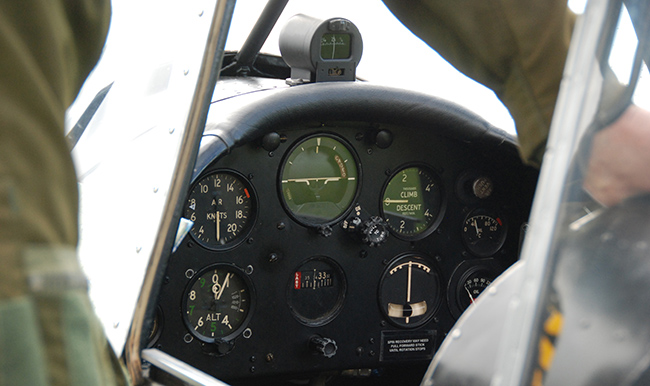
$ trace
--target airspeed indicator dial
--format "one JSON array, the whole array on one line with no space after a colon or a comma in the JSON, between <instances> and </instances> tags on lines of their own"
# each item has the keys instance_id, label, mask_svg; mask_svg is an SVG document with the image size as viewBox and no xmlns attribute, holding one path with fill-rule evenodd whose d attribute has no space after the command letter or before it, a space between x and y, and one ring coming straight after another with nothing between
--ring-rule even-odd
<instances>
[{"instance_id":1,"label":"airspeed indicator dial","mask_svg":"<svg viewBox=\"0 0 650 386\"><path fill-rule=\"evenodd\" d=\"M256 203L252 188L244 177L232 172L218 171L204 176L193 185L185 207L184 216L194 222L193 228L189 231L198 243L209 249L226 249L232 247L242 240L252 226L256 210Z\"/></svg>"}]
</instances>

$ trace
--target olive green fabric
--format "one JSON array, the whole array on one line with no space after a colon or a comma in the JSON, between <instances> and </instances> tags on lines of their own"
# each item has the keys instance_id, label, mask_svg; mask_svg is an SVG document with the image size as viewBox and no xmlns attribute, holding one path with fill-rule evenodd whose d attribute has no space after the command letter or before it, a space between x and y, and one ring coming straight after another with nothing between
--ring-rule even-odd
<instances>
[{"instance_id":1,"label":"olive green fabric","mask_svg":"<svg viewBox=\"0 0 650 386\"><path fill-rule=\"evenodd\" d=\"M535 165L540 165L565 63L575 18L564 0L384 0L389 9L415 34L421 38L461 72L492 89L508 109L514 119L524 160Z\"/></svg>"},{"instance_id":2,"label":"olive green fabric","mask_svg":"<svg viewBox=\"0 0 650 386\"><path fill-rule=\"evenodd\" d=\"M77 244L77 210L78 204L76 179L70 154L63 133L65 110L73 101L86 77L99 58L107 31L110 8L109 1L83 0L0 0L0 200L0 241L9 240L17 242L41 242L71 245Z\"/></svg>"},{"instance_id":3,"label":"olive green fabric","mask_svg":"<svg viewBox=\"0 0 650 386\"><path fill-rule=\"evenodd\" d=\"M86 281L76 259L78 194L75 170L63 132L65 110L71 104L83 82L99 58L106 35L110 18L110 0L0 0L0 266L0 385L123 385L126 378L110 347L94 314L87 294Z\"/></svg>"},{"instance_id":4,"label":"olive green fabric","mask_svg":"<svg viewBox=\"0 0 650 386\"><path fill-rule=\"evenodd\" d=\"M0 301L0 385L65 385L74 386L97 385L127 385L125 373L108 344L101 326L95 317L87 293L86 279L78 263L74 247L61 247L40 246L22 248L18 259L21 263L18 271L24 279L23 286L24 294Z\"/></svg>"}]
</instances>

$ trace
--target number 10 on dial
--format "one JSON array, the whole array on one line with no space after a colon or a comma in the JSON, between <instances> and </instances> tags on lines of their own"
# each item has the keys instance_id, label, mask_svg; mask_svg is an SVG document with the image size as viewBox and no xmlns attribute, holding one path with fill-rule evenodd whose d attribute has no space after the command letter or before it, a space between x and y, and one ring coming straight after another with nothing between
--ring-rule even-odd
<instances>
[{"instance_id":1,"label":"number 10 on dial","mask_svg":"<svg viewBox=\"0 0 650 386\"><path fill-rule=\"evenodd\" d=\"M196 241L203 246L210 249L227 249L235 246L247 235L253 224L256 211L256 202L252 187L244 177L234 173L220 171L203 176L193 185L186 203L184 216L195 224L190 231Z\"/></svg>"}]
</instances>

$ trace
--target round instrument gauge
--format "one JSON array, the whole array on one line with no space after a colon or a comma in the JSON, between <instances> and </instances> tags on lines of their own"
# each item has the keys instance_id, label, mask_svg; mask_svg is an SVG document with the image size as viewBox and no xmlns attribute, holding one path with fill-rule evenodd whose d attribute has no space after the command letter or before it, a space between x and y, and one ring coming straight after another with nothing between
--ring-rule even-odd
<instances>
[{"instance_id":1,"label":"round instrument gauge","mask_svg":"<svg viewBox=\"0 0 650 386\"><path fill-rule=\"evenodd\" d=\"M381 206L382 214L392 232L397 236L403 239L412 240L424 237L433 231L441 220L444 211L442 187L435 173L428 168L421 166L412 166L404 168L393 174L383 190Z\"/></svg>"},{"instance_id":2,"label":"round instrument gauge","mask_svg":"<svg viewBox=\"0 0 650 386\"><path fill-rule=\"evenodd\" d=\"M464 222L462 230L462 238L466 246L471 253L480 257L486 257L494 254L502 247L506 237L507 229L505 222L502 218L485 210L479 209L471 212L467 217Z\"/></svg>"},{"instance_id":3,"label":"round instrument gauge","mask_svg":"<svg viewBox=\"0 0 650 386\"><path fill-rule=\"evenodd\" d=\"M309 326L320 326L326 324L335 318L341 310L346 291L346 282L344 274L340 266L334 261L326 257L314 257L306 261L295 270L289 284L287 296L290 309L296 318L302 323Z\"/></svg>"},{"instance_id":4,"label":"round instrument gauge","mask_svg":"<svg viewBox=\"0 0 650 386\"><path fill-rule=\"evenodd\" d=\"M193 335L202 341L211 343L219 339L227 340L237 335L244 329L245 325L251 314L252 298L252 286L247 276L237 267L227 264L218 264L209 267L200 272L191 281L183 298L184 321L187 327Z\"/></svg>"},{"instance_id":5,"label":"round instrument gauge","mask_svg":"<svg viewBox=\"0 0 650 386\"><path fill-rule=\"evenodd\" d=\"M460 310L464 310L477 300L478 296L489 286L494 279L494 275L486 269L482 269L479 267L464 274L459 283L456 294L457 298L458 307Z\"/></svg>"},{"instance_id":6,"label":"round instrument gauge","mask_svg":"<svg viewBox=\"0 0 650 386\"><path fill-rule=\"evenodd\" d=\"M292 147L284 161L280 175L280 185L282 201L289 214L304 225L319 225L330 224L341 218L349 209L357 194L359 171L357 160L348 146L340 140L328 135L321 134L305 138Z\"/></svg>"},{"instance_id":7,"label":"round instrument gauge","mask_svg":"<svg viewBox=\"0 0 650 386\"><path fill-rule=\"evenodd\" d=\"M449 280L447 290L447 301L450 311L454 318L459 318L466 308L475 302L482 293L495 279L504 269L500 262L493 258L483 258L481 259L471 259L462 261L455 269Z\"/></svg>"},{"instance_id":8,"label":"round instrument gauge","mask_svg":"<svg viewBox=\"0 0 650 386\"><path fill-rule=\"evenodd\" d=\"M395 325L407 328L414 328L422 325L430 319L438 307L441 293L439 276L435 268L426 258L416 254L410 254L399 258L389 265L381 278L379 292L379 299L380 307L386 317Z\"/></svg>"},{"instance_id":9,"label":"round instrument gauge","mask_svg":"<svg viewBox=\"0 0 650 386\"><path fill-rule=\"evenodd\" d=\"M206 248L218 250L227 249L233 247L243 240L252 227L256 211L256 202L252 188L246 179L241 175L228 171L218 171L206 175L201 178L193 185L185 207L184 216L194 222L190 232L197 242Z\"/></svg>"}]
</instances>

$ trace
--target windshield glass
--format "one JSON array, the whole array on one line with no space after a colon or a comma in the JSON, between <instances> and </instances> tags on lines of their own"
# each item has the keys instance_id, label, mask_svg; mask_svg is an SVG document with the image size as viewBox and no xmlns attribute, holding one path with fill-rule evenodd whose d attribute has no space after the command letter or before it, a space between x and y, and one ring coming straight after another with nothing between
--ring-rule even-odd
<instances>
[{"instance_id":1,"label":"windshield glass","mask_svg":"<svg viewBox=\"0 0 650 386\"><path fill-rule=\"evenodd\" d=\"M294 0L289 2L261 51L269 54L280 55L278 40L281 29L291 16L300 13L319 18L323 20L334 17L347 18L357 26L363 38L363 54L357 70L357 77L374 83L419 91L458 103L478 114L495 126L515 135L514 123L507 110L491 90L460 73L420 39L414 35L378 0L334 0L323 2L300 0ZM266 3L266 0L237 0L227 43L226 50L235 51L240 49Z\"/></svg>"}]
</instances>

